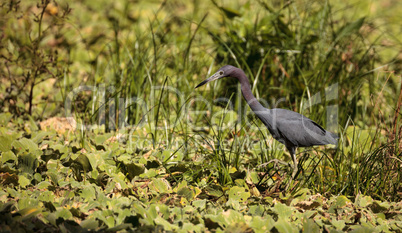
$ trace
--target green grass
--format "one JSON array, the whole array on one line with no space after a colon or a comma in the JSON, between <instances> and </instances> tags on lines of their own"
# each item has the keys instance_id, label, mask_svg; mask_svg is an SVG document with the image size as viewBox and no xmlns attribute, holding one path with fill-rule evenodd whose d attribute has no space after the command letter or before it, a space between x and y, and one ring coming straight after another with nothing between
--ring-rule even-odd
<instances>
[{"instance_id":1,"label":"green grass","mask_svg":"<svg viewBox=\"0 0 402 233\"><path fill-rule=\"evenodd\" d=\"M401 107L402 100L400 51L398 2L308 2L304 1L288 2L277 1L270 5L260 1L230 1L192 2L178 1L130 3L126 1L102 2L89 0L81 2L40 3L27 2L2 6L4 35L1 39L0 146L1 159L0 174L0 226L7 231L72 229L154 231L193 231L264 232L308 229L342 231L362 230L371 231L401 231ZM292 162L284 146L274 140L265 127L254 115L246 104L234 79L223 79L194 90L195 86L226 63L241 67L249 77L254 93L267 108L280 107L301 113L340 135L337 148L330 147L298 148L299 172L297 178L290 183L291 166L272 163L265 167L258 166L273 159ZM71 116L79 123L76 129L65 131L66 121L51 117L66 117L66 100L71 100ZM50 117L50 128L43 127Z\"/></svg>"}]
</instances>

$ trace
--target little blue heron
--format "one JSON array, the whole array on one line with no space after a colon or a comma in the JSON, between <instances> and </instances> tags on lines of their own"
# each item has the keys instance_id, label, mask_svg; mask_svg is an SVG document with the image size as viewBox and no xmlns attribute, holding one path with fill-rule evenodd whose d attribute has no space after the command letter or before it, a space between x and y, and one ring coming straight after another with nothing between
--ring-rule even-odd
<instances>
[{"instance_id":1,"label":"little blue heron","mask_svg":"<svg viewBox=\"0 0 402 233\"><path fill-rule=\"evenodd\" d=\"M297 175L297 161L295 153L297 147L308 147L318 145L337 144L337 135L328 131L312 120L296 112L284 109L275 108L273 109L268 109L262 106L254 96L252 93L248 79L243 70L230 65L226 65L221 68L213 75L196 86L197 88L209 82L226 77L230 77L237 78L241 85L241 90L244 98L252 110L268 129L274 139L285 145L292 157L294 164L292 176L292 180Z\"/></svg>"}]
</instances>

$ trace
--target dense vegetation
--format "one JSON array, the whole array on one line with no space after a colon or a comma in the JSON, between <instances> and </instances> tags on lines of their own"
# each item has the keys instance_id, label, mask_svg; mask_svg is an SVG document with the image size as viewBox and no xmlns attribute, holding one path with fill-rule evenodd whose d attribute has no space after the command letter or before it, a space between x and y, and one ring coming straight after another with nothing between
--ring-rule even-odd
<instances>
[{"instance_id":1,"label":"dense vegetation","mask_svg":"<svg viewBox=\"0 0 402 233\"><path fill-rule=\"evenodd\" d=\"M129 1L125 0L105 1L18 1L8 0L1 4L0 71L0 232L111 231L153 232L174 231L280 232L319 231L402 232L402 77L402 49L400 25L402 4L397 1L260 1ZM340 136L338 146L300 148L297 152L299 171L295 180L290 180L291 167L280 164L258 165L274 159L292 162L284 146L275 141L243 100L235 79L222 79L194 91L195 86L225 64L241 67L249 77L254 93L267 108L280 107L302 113Z\"/></svg>"}]
</instances>

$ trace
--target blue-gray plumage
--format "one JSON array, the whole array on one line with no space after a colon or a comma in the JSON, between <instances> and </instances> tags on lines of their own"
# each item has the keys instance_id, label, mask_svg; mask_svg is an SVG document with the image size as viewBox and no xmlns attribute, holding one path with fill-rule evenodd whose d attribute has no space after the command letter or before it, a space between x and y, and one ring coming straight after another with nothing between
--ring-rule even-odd
<instances>
[{"instance_id":1,"label":"blue-gray plumage","mask_svg":"<svg viewBox=\"0 0 402 233\"><path fill-rule=\"evenodd\" d=\"M254 96L252 93L249 81L243 70L230 65L226 65L221 68L213 75L196 86L197 88L207 83L221 78L228 77L237 78L241 85L241 90L245 99L252 110L268 129L274 139L285 145L292 157L294 164L294 168L292 178L294 178L297 172L297 160L295 154L297 147L306 147L318 145L335 144L337 143L337 138L336 134L327 131L318 124L310 119L296 112L284 109L275 108L273 109L268 109L262 106Z\"/></svg>"}]
</instances>

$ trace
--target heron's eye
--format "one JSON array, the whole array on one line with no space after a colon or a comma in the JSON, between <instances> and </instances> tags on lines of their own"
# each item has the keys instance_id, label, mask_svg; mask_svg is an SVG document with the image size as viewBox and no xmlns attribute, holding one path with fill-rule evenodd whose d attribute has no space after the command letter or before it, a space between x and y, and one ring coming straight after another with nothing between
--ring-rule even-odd
<instances>
[{"instance_id":1,"label":"heron's eye","mask_svg":"<svg viewBox=\"0 0 402 233\"><path fill-rule=\"evenodd\" d=\"M224 73L225 72L221 71L220 70L219 75L223 75Z\"/></svg>"}]
</instances>

